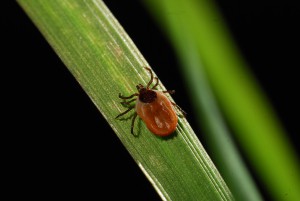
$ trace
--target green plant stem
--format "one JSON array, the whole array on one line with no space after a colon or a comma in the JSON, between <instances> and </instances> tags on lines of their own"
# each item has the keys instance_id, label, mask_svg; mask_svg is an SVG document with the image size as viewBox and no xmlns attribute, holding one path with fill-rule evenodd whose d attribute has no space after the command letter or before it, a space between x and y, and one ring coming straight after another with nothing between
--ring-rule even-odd
<instances>
[{"instance_id":1,"label":"green plant stem","mask_svg":"<svg viewBox=\"0 0 300 201\"><path fill-rule=\"evenodd\" d=\"M18 2L36 25L76 79L86 92L102 114L159 194L163 200L233 200L231 193L185 119L179 119L178 128L170 138L161 138L154 135L149 131L141 120L137 119L135 130L137 138L130 134L131 121L129 120L132 113L120 120L114 119L117 115L126 109L120 104L119 93L126 95L136 92L135 86L140 83L145 85L149 79L149 74L143 67L149 66L125 32L102 1L96 0L85 1L61 0L46 1L42 0L29 1L25 0L19 0ZM165 89L161 83L159 89Z\"/></svg>"}]
</instances>

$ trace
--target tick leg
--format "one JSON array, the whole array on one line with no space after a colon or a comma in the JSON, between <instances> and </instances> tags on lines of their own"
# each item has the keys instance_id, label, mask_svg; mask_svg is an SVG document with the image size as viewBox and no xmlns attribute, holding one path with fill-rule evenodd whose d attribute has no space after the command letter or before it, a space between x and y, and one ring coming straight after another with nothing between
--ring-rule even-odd
<instances>
[{"instance_id":1,"label":"tick leg","mask_svg":"<svg viewBox=\"0 0 300 201\"><path fill-rule=\"evenodd\" d=\"M159 85L159 81L157 77L153 78L156 80L156 84L151 88L154 89Z\"/></svg>"},{"instance_id":2,"label":"tick leg","mask_svg":"<svg viewBox=\"0 0 300 201\"><path fill-rule=\"evenodd\" d=\"M175 90L169 90L165 91L161 91L164 93L174 94L175 92Z\"/></svg>"},{"instance_id":3,"label":"tick leg","mask_svg":"<svg viewBox=\"0 0 300 201\"><path fill-rule=\"evenodd\" d=\"M175 103L173 102L171 102L173 106L175 106L179 111L180 109L180 111L185 118L187 114L187 113Z\"/></svg>"},{"instance_id":4,"label":"tick leg","mask_svg":"<svg viewBox=\"0 0 300 201\"><path fill-rule=\"evenodd\" d=\"M151 76L150 80L147 85L146 88L147 89L149 89L149 87L153 81L153 75L152 71L149 67L145 67L145 69L149 71Z\"/></svg>"},{"instance_id":5,"label":"tick leg","mask_svg":"<svg viewBox=\"0 0 300 201\"><path fill-rule=\"evenodd\" d=\"M119 117L124 115L134 108L135 107L131 107L127 109L127 110L115 117L117 119Z\"/></svg>"},{"instance_id":6,"label":"tick leg","mask_svg":"<svg viewBox=\"0 0 300 201\"><path fill-rule=\"evenodd\" d=\"M119 93L119 98L124 99L129 99L135 97L133 96L137 96L140 94L136 93L131 95L127 97L121 95L121 93Z\"/></svg>"},{"instance_id":7,"label":"tick leg","mask_svg":"<svg viewBox=\"0 0 300 201\"><path fill-rule=\"evenodd\" d=\"M137 116L137 113L135 113L132 119L131 130L131 134L135 135L134 134L134 132L133 132L135 120Z\"/></svg>"},{"instance_id":8,"label":"tick leg","mask_svg":"<svg viewBox=\"0 0 300 201\"><path fill-rule=\"evenodd\" d=\"M125 104L128 105L133 102L137 100L135 99L133 99L129 101L125 101L127 100L125 99L121 102L121 104Z\"/></svg>"}]
</instances>

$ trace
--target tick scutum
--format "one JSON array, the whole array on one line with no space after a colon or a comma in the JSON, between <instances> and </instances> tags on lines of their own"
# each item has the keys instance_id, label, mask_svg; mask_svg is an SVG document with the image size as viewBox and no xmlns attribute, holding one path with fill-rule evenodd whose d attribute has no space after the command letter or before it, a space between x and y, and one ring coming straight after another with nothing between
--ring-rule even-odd
<instances>
[{"instance_id":1,"label":"tick scutum","mask_svg":"<svg viewBox=\"0 0 300 201\"><path fill-rule=\"evenodd\" d=\"M157 96L156 92L154 90L150 90L145 88L141 88L143 89L140 89L139 94L139 100L144 103L151 103L156 100Z\"/></svg>"}]
</instances>

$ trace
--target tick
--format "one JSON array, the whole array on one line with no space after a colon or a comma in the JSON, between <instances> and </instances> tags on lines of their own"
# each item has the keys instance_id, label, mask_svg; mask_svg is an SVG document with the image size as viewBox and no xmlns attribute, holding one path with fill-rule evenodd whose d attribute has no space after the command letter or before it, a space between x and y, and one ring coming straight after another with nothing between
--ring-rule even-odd
<instances>
[{"instance_id":1,"label":"tick","mask_svg":"<svg viewBox=\"0 0 300 201\"><path fill-rule=\"evenodd\" d=\"M175 111L175 106L185 117L186 114L178 105L170 101L165 94L167 93L174 94L176 90L158 91L154 89L159 85L159 81L157 77L153 77L153 74L151 69L147 67L144 68L149 71L151 78L146 87L139 83L136 87L139 92L126 97L119 94L119 98L123 100L121 103L129 107L128 109L120 114L116 118L124 115L133 109L136 109L132 119L131 132L134 136L133 128L134 130L134 123L136 119L137 115L143 120L149 130L154 134L160 136L167 136L173 133L177 127L178 119L177 115ZM134 102L135 100L136 102L135 106L130 106L130 103ZM156 83L151 87L150 86L155 78Z\"/></svg>"}]
</instances>

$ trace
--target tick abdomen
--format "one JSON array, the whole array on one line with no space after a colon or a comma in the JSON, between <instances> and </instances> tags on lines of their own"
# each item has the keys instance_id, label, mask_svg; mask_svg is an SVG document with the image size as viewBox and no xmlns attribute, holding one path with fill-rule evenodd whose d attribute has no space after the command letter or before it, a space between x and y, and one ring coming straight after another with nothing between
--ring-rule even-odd
<instances>
[{"instance_id":1,"label":"tick abdomen","mask_svg":"<svg viewBox=\"0 0 300 201\"><path fill-rule=\"evenodd\" d=\"M161 92L160 91L152 90L157 93L157 97L153 102L149 103L145 103L139 100L137 100L136 107L136 111L138 115L146 124L148 129L155 134L162 136L167 135L173 132L176 128L178 119L176 114L171 103L167 97Z\"/></svg>"}]
</instances>

